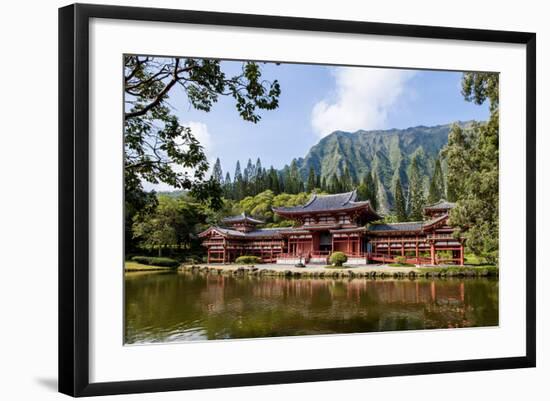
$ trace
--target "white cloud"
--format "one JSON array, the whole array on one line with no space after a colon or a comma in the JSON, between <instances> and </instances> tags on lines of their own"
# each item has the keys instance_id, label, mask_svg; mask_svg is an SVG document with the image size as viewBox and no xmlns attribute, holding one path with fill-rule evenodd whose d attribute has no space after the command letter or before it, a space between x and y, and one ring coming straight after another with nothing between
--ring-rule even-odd
<instances>
[{"instance_id":1,"label":"white cloud","mask_svg":"<svg viewBox=\"0 0 550 401\"><path fill-rule=\"evenodd\" d=\"M200 122L191 121L181 124L186 127L189 127L193 136L198 140L203 147L203 150L209 161L212 154L212 150L213 142L211 135L208 130L207 124Z\"/></svg>"},{"instance_id":2,"label":"white cloud","mask_svg":"<svg viewBox=\"0 0 550 401\"><path fill-rule=\"evenodd\" d=\"M342 67L337 69L334 73L336 86L334 100L323 100L317 103L312 110L311 121L313 129L319 136L323 137L336 130L350 131L386 128L387 116L390 109L404 92L408 80L414 75L414 71L374 68Z\"/></svg>"}]
</instances>

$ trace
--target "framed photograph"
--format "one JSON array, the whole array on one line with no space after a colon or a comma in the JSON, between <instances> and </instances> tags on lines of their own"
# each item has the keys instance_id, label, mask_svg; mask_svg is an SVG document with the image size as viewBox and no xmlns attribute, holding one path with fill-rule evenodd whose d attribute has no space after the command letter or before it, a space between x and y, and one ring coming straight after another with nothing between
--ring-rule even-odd
<instances>
[{"instance_id":1,"label":"framed photograph","mask_svg":"<svg viewBox=\"0 0 550 401\"><path fill-rule=\"evenodd\" d=\"M270 16L78 4L59 9L59 391L74 396L84 396L535 367L535 348L535 33Z\"/></svg>"}]
</instances>

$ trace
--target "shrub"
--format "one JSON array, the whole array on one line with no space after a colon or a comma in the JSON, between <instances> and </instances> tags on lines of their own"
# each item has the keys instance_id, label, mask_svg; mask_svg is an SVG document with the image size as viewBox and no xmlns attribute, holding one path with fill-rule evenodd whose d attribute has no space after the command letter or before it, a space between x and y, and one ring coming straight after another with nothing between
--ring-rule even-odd
<instances>
[{"instance_id":1,"label":"shrub","mask_svg":"<svg viewBox=\"0 0 550 401\"><path fill-rule=\"evenodd\" d=\"M203 258L190 256L185 259L185 263L192 264L197 264L201 263L202 259Z\"/></svg>"},{"instance_id":2,"label":"shrub","mask_svg":"<svg viewBox=\"0 0 550 401\"><path fill-rule=\"evenodd\" d=\"M238 264L248 264L246 265L253 264L257 264L261 263L261 258L260 258L256 256L244 255L239 257L234 261Z\"/></svg>"},{"instance_id":3,"label":"shrub","mask_svg":"<svg viewBox=\"0 0 550 401\"><path fill-rule=\"evenodd\" d=\"M342 266L347 260L347 256L342 252L333 252L330 257L330 263L336 266Z\"/></svg>"},{"instance_id":4,"label":"shrub","mask_svg":"<svg viewBox=\"0 0 550 401\"><path fill-rule=\"evenodd\" d=\"M401 264L407 264L407 260L405 256L399 256L395 258L396 263Z\"/></svg>"},{"instance_id":5,"label":"shrub","mask_svg":"<svg viewBox=\"0 0 550 401\"><path fill-rule=\"evenodd\" d=\"M166 267L177 267L180 263L176 260L170 258L164 257L137 256L133 256L131 260L138 263L148 265Z\"/></svg>"}]
</instances>

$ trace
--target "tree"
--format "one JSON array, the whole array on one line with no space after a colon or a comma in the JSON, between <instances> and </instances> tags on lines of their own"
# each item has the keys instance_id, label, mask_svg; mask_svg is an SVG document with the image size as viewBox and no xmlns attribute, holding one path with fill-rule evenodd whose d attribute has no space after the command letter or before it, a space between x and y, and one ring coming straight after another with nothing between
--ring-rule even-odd
<instances>
[{"instance_id":1,"label":"tree","mask_svg":"<svg viewBox=\"0 0 550 401\"><path fill-rule=\"evenodd\" d=\"M220 60L212 59L176 58L164 58L128 55L124 59L124 146L125 150L124 169L126 209L138 210L139 204L129 205L130 200L141 197L132 193L144 192L142 182L165 183L180 189L190 190L199 201L207 201L213 208L221 205L221 188L217 180L205 178L209 166L202 146L188 127L182 126L168 101L171 93L178 87L185 95L186 99L194 109L209 112L221 95L234 98L237 112L246 121L256 123L261 120L260 110L273 110L279 106L280 85L277 80L271 82L263 78L259 64L245 61L239 74L229 76L223 71Z\"/></svg>"},{"instance_id":2,"label":"tree","mask_svg":"<svg viewBox=\"0 0 550 401\"><path fill-rule=\"evenodd\" d=\"M289 168L285 172L285 189L284 187L285 192L292 194L296 194L300 192L300 184L302 181L300 173L298 167L296 159L293 159Z\"/></svg>"},{"instance_id":3,"label":"tree","mask_svg":"<svg viewBox=\"0 0 550 401\"><path fill-rule=\"evenodd\" d=\"M378 191L377 186L375 182L376 176L373 170L372 175L369 171L364 175L359 186L357 187L357 191L358 199L364 201L369 200L372 206L375 210L378 209Z\"/></svg>"},{"instance_id":4,"label":"tree","mask_svg":"<svg viewBox=\"0 0 550 401\"><path fill-rule=\"evenodd\" d=\"M197 204L183 197L179 198L175 198L164 195L158 196L158 204L156 208L152 209L143 210L135 215L132 227L133 235L138 242L141 248L149 250L157 250L158 256L162 256L163 249L167 249L189 247L194 240L195 226L200 223L204 216Z\"/></svg>"},{"instance_id":5,"label":"tree","mask_svg":"<svg viewBox=\"0 0 550 401\"><path fill-rule=\"evenodd\" d=\"M279 179L279 175L277 171L275 170L273 166L271 166L269 172L268 177L269 175L269 185L268 189L272 190L275 194L279 194L281 192L280 188Z\"/></svg>"},{"instance_id":6,"label":"tree","mask_svg":"<svg viewBox=\"0 0 550 401\"><path fill-rule=\"evenodd\" d=\"M341 188L341 184L339 179L335 172L331 178L328 186L329 192L333 194L342 192Z\"/></svg>"},{"instance_id":7,"label":"tree","mask_svg":"<svg viewBox=\"0 0 550 401\"><path fill-rule=\"evenodd\" d=\"M322 191L329 192L327 181L326 177L322 177L321 182L321 183L320 187Z\"/></svg>"},{"instance_id":8,"label":"tree","mask_svg":"<svg viewBox=\"0 0 550 401\"><path fill-rule=\"evenodd\" d=\"M237 160L235 169L233 186L234 192L234 199L238 200L242 199L245 195L245 185L241 171L240 161L238 161Z\"/></svg>"},{"instance_id":9,"label":"tree","mask_svg":"<svg viewBox=\"0 0 550 401\"><path fill-rule=\"evenodd\" d=\"M363 201L372 199L372 177L369 171L363 177L360 184L357 189L358 198Z\"/></svg>"},{"instance_id":10,"label":"tree","mask_svg":"<svg viewBox=\"0 0 550 401\"><path fill-rule=\"evenodd\" d=\"M229 172L227 172L224 181L224 185L223 189L224 197L227 199L232 199L234 194L233 193L233 186Z\"/></svg>"},{"instance_id":11,"label":"tree","mask_svg":"<svg viewBox=\"0 0 550 401\"><path fill-rule=\"evenodd\" d=\"M396 218L398 222L403 222L407 220L406 206L405 197L404 198L401 182L399 177L395 180L394 191L394 206Z\"/></svg>"},{"instance_id":12,"label":"tree","mask_svg":"<svg viewBox=\"0 0 550 401\"><path fill-rule=\"evenodd\" d=\"M435 162L434 172L430 181L429 191L427 200L428 204L433 204L444 198L445 198L445 189L444 178L441 166L440 160L438 157Z\"/></svg>"},{"instance_id":13,"label":"tree","mask_svg":"<svg viewBox=\"0 0 550 401\"><path fill-rule=\"evenodd\" d=\"M490 119L484 123L475 123L470 127L463 129L455 125L450 133L448 146L443 150L448 164L447 186L456 197L456 207L450 211L450 223L458 227L455 235L465 237L468 249L478 256L484 257L490 263L498 263L499 242L499 129L499 75L495 73L486 73L472 72L463 74L462 93L465 99L479 105L489 101Z\"/></svg>"},{"instance_id":14,"label":"tree","mask_svg":"<svg viewBox=\"0 0 550 401\"><path fill-rule=\"evenodd\" d=\"M294 222L287 220L273 213L272 207L288 207L302 205L307 202L309 197L307 193L292 194L284 193L276 195L272 190L266 190L254 196L250 196L246 197L239 202L236 211L240 213L244 212L250 215L256 216L264 220L268 226L292 226Z\"/></svg>"},{"instance_id":15,"label":"tree","mask_svg":"<svg viewBox=\"0 0 550 401\"><path fill-rule=\"evenodd\" d=\"M443 152L447 160L448 169L447 176L447 199L453 202L457 201L459 197L466 198L466 192L465 185L467 176L471 173L471 162L470 157L473 151L472 146L476 139L471 138L472 132L463 130L459 125L453 124L450 131L448 139L448 143Z\"/></svg>"},{"instance_id":16,"label":"tree","mask_svg":"<svg viewBox=\"0 0 550 401\"><path fill-rule=\"evenodd\" d=\"M246 193L248 196L248 187L250 182L254 179L255 175L254 167L250 158L249 158L246 166L243 173L243 180L246 186Z\"/></svg>"},{"instance_id":17,"label":"tree","mask_svg":"<svg viewBox=\"0 0 550 401\"><path fill-rule=\"evenodd\" d=\"M131 191L126 193L125 202L125 249L126 253L130 253L136 251L138 247L138 245L134 239L132 227L134 217L139 213L149 213L155 210L158 204L157 196L154 191L149 192L141 191Z\"/></svg>"},{"instance_id":18,"label":"tree","mask_svg":"<svg viewBox=\"0 0 550 401\"><path fill-rule=\"evenodd\" d=\"M254 184L254 194L257 194L263 191L263 187L264 171L262 167L260 158L258 156L255 166L254 171L255 169Z\"/></svg>"},{"instance_id":19,"label":"tree","mask_svg":"<svg viewBox=\"0 0 550 401\"><path fill-rule=\"evenodd\" d=\"M367 175L367 184L370 189L371 187L370 194L370 200L372 207L376 210L378 210L379 206L380 206L378 200L378 178L374 170L373 170L370 175Z\"/></svg>"},{"instance_id":20,"label":"tree","mask_svg":"<svg viewBox=\"0 0 550 401\"><path fill-rule=\"evenodd\" d=\"M312 192L316 187L317 180L314 168L312 167L310 167L309 172L307 183L307 191Z\"/></svg>"},{"instance_id":21,"label":"tree","mask_svg":"<svg viewBox=\"0 0 550 401\"><path fill-rule=\"evenodd\" d=\"M419 221L423 219L423 210L425 205L424 186L422 177L418 163L417 156L412 158L409 174L409 218L416 221Z\"/></svg>"},{"instance_id":22,"label":"tree","mask_svg":"<svg viewBox=\"0 0 550 401\"><path fill-rule=\"evenodd\" d=\"M349 191L353 189L355 185L355 182L352 176L349 168L347 164L344 169L343 175L341 177L341 187L342 191Z\"/></svg>"},{"instance_id":23,"label":"tree","mask_svg":"<svg viewBox=\"0 0 550 401\"><path fill-rule=\"evenodd\" d=\"M220 160L221 159L217 158L212 171L212 179L213 179L217 182L223 185L224 181L223 177L223 173Z\"/></svg>"}]
</instances>

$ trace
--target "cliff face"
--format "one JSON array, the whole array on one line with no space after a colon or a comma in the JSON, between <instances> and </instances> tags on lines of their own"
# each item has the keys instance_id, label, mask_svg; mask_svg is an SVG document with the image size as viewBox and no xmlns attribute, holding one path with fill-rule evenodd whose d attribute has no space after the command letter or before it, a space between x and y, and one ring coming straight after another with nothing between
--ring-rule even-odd
<instances>
[{"instance_id":1,"label":"cliff face","mask_svg":"<svg viewBox=\"0 0 550 401\"><path fill-rule=\"evenodd\" d=\"M327 136L309 150L306 156L297 160L301 175L305 180L312 166L316 174L328 180L335 174L340 177L347 166L353 178L359 181L366 174L371 171L375 172L379 187L379 197L381 209L387 209L393 204L392 184L398 175L404 188L408 189L408 180L407 171L413 158L417 157L422 173L426 178L426 186L433 171L435 161L443 147L447 144L451 124L429 127L421 126L400 130L400 129L348 132L336 131ZM460 123L461 126L469 123Z\"/></svg>"}]
</instances>

